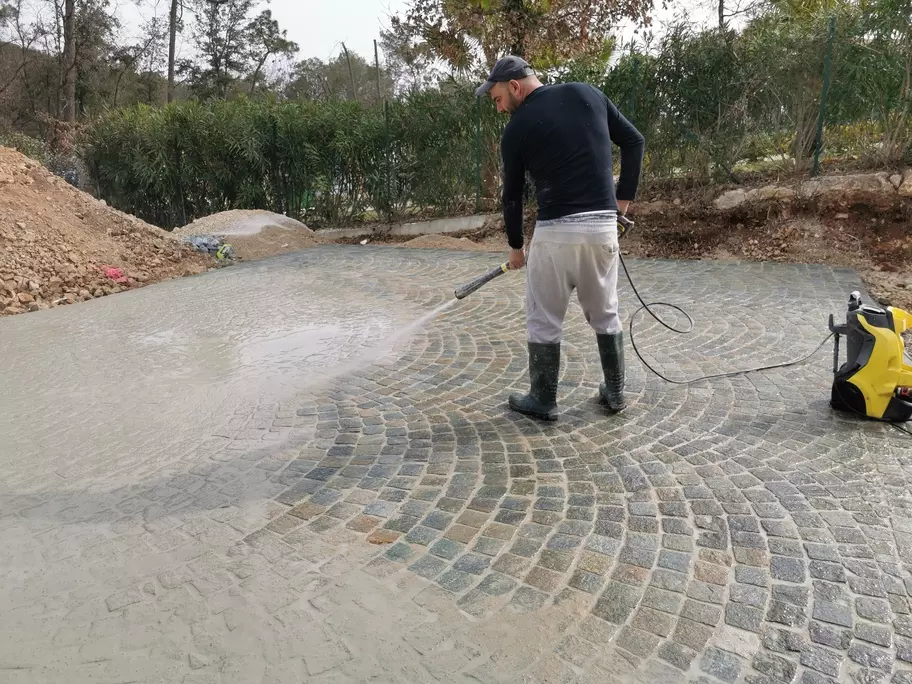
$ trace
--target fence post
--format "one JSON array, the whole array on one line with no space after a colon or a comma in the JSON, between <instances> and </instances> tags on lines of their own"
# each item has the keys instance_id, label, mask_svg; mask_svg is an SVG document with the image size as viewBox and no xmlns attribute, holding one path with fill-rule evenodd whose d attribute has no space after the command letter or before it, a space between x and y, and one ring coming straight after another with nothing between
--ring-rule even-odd
<instances>
[{"instance_id":1,"label":"fence post","mask_svg":"<svg viewBox=\"0 0 912 684\"><path fill-rule=\"evenodd\" d=\"M177 190L180 214L182 222L178 227L183 226L188 224L186 203L186 198L182 176L182 151L176 137L172 137L173 149L175 160Z\"/></svg>"},{"instance_id":2,"label":"fence post","mask_svg":"<svg viewBox=\"0 0 912 684\"><path fill-rule=\"evenodd\" d=\"M272 199L274 211L278 213L288 214L290 207L286 206L287 196L283 175L280 170L278 135L278 118L275 105L271 105L269 109L270 129L271 136L270 143L267 148L269 152L269 161L271 181ZM293 218L300 219L300 215Z\"/></svg>"},{"instance_id":3,"label":"fence post","mask_svg":"<svg viewBox=\"0 0 912 684\"><path fill-rule=\"evenodd\" d=\"M482 187L481 164L481 98L476 96L475 115L476 122L475 141L475 146L476 166L475 170L476 180L476 189L475 212L480 214L481 210L481 191Z\"/></svg>"},{"instance_id":4,"label":"fence post","mask_svg":"<svg viewBox=\"0 0 912 684\"><path fill-rule=\"evenodd\" d=\"M812 173L813 178L817 176L819 171L819 160L822 144L822 133L825 116L825 108L830 79L830 68L833 42L835 30L835 16L831 16L829 20L827 47L824 69L822 90L815 139L815 144Z\"/></svg>"},{"instance_id":5,"label":"fence post","mask_svg":"<svg viewBox=\"0 0 912 684\"><path fill-rule=\"evenodd\" d=\"M378 46L375 38L373 42L374 46L375 64L377 95L378 101L379 103L382 99L380 79L380 71L378 51Z\"/></svg>"},{"instance_id":6,"label":"fence post","mask_svg":"<svg viewBox=\"0 0 912 684\"><path fill-rule=\"evenodd\" d=\"M383 102L385 134L385 146L386 168L384 188L386 211L388 217L391 221L394 217L393 195L391 185L392 181L391 156L392 158L391 149L390 127L389 112L389 101L384 97Z\"/></svg>"},{"instance_id":7,"label":"fence post","mask_svg":"<svg viewBox=\"0 0 912 684\"><path fill-rule=\"evenodd\" d=\"M627 111L624 115L632 122L635 115L639 76L639 58L635 51L635 41L631 39L630 46L630 55L633 60L633 83L632 87L627 105Z\"/></svg>"}]
</instances>

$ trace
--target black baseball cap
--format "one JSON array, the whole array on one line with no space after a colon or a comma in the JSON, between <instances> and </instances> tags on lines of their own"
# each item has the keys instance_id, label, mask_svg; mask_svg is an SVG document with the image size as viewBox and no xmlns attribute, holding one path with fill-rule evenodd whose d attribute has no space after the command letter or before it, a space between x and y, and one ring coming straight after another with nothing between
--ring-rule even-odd
<instances>
[{"instance_id":1,"label":"black baseball cap","mask_svg":"<svg viewBox=\"0 0 912 684\"><path fill-rule=\"evenodd\" d=\"M502 58L496 62L485 82L481 86L476 89L476 96L479 97L491 89L494 84L500 82L507 82L513 80L519 80L534 74L530 65L523 59L519 57L510 55Z\"/></svg>"}]
</instances>

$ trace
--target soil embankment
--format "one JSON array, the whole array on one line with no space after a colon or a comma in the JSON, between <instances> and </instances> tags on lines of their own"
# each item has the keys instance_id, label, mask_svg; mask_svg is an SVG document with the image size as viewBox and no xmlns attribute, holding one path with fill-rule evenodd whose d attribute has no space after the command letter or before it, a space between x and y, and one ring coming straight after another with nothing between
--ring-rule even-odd
<instances>
[{"instance_id":1,"label":"soil embankment","mask_svg":"<svg viewBox=\"0 0 912 684\"><path fill-rule=\"evenodd\" d=\"M212 259L196 252L165 231L114 209L73 187L35 161L12 149L0 147L0 315L40 310L103 296L170 278L203 272L212 265Z\"/></svg>"}]
</instances>

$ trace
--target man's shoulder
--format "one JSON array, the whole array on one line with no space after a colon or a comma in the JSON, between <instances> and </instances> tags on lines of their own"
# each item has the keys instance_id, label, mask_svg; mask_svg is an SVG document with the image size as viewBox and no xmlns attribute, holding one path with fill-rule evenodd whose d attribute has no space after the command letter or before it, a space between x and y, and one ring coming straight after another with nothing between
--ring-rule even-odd
<instances>
[{"instance_id":1,"label":"man's shoulder","mask_svg":"<svg viewBox=\"0 0 912 684\"><path fill-rule=\"evenodd\" d=\"M563 92L574 92L584 96L594 96L600 98L604 98L605 96L601 90L595 86L589 83L573 81L559 84L555 87L563 88Z\"/></svg>"},{"instance_id":2,"label":"man's shoulder","mask_svg":"<svg viewBox=\"0 0 912 684\"><path fill-rule=\"evenodd\" d=\"M506 150L510 150L517 153L522 147L526 138L526 133L529 126L527 118L517 114L511 116L502 130L501 139L501 147Z\"/></svg>"},{"instance_id":3,"label":"man's shoulder","mask_svg":"<svg viewBox=\"0 0 912 684\"><path fill-rule=\"evenodd\" d=\"M605 97L601 90L589 84L581 82L564 82L553 84L544 85L535 90L535 97L527 99L527 105L520 108L515 114L520 115L535 110L535 114L528 114L537 117L542 109L550 109L567 100L579 99L594 102ZM523 117L515 115L514 119Z\"/></svg>"},{"instance_id":4,"label":"man's shoulder","mask_svg":"<svg viewBox=\"0 0 912 684\"><path fill-rule=\"evenodd\" d=\"M584 103L599 110L603 109L609 104L606 95L597 87L588 83L575 81L555 84L547 86L548 90L545 97L541 98L539 106L549 108L571 102Z\"/></svg>"},{"instance_id":5,"label":"man's shoulder","mask_svg":"<svg viewBox=\"0 0 912 684\"><path fill-rule=\"evenodd\" d=\"M503 128L502 139L506 139L515 135L519 128L521 128L522 124L521 118L514 114L509 119Z\"/></svg>"}]
</instances>

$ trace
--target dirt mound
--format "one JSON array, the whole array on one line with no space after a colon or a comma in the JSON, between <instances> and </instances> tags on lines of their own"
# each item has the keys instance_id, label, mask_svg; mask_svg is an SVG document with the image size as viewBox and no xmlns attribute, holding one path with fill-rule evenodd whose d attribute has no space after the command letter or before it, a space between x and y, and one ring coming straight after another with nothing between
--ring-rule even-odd
<instances>
[{"instance_id":1,"label":"dirt mound","mask_svg":"<svg viewBox=\"0 0 912 684\"><path fill-rule=\"evenodd\" d=\"M229 210L200 218L185 226L174 230L174 235L181 239L192 236L215 236L231 244L240 260L254 260L311 247L315 245L327 243L331 241L318 235L304 224L284 215L262 210Z\"/></svg>"},{"instance_id":2,"label":"dirt mound","mask_svg":"<svg viewBox=\"0 0 912 684\"><path fill-rule=\"evenodd\" d=\"M272 227L285 228L313 236L315 233L303 223L281 214L263 210L228 210L199 218L187 225L172 231L175 236L223 235L227 236L250 235L257 234L263 229Z\"/></svg>"},{"instance_id":3,"label":"dirt mound","mask_svg":"<svg viewBox=\"0 0 912 684\"><path fill-rule=\"evenodd\" d=\"M466 237L460 238L444 235L423 235L416 238L409 240L401 245L404 247L430 249L445 249L471 251L491 251L492 247L489 245L479 244L470 240Z\"/></svg>"},{"instance_id":4,"label":"dirt mound","mask_svg":"<svg viewBox=\"0 0 912 684\"><path fill-rule=\"evenodd\" d=\"M114 209L71 186L35 161L12 149L0 147L0 315L45 309L56 305L82 301L169 278L203 272L215 263L210 257L197 253L164 231Z\"/></svg>"},{"instance_id":5,"label":"dirt mound","mask_svg":"<svg viewBox=\"0 0 912 684\"><path fill-rule=\"evenodd\" d=\"M239 259L244 260L255 260L312 247L316 245L325 244L331 241L317 235L279 227L268 227L253 235L226 236L227 242L233 246Z\"/></svg>"},{"instance_id":6,"label":"dirt mound","mask_svg":"<svg viewBox=\"0 0 912 684\"><path fill-rule=\"evenodd\" d=\"M709 209L695 210L681 209L652 212L638 219L633 233L622 242L623 253L638 257L668 259L713 259L823 264L856 270L871 293L881 303L912 310L912 237L907 236L908 208L903 202L888 209L881 207L874 211L869 205L859 204L812 212L796 212L790 207L773 208L763 215L726 216Z\"/></svg>"}]
</instances>

